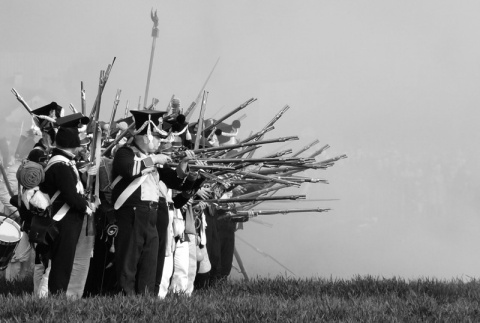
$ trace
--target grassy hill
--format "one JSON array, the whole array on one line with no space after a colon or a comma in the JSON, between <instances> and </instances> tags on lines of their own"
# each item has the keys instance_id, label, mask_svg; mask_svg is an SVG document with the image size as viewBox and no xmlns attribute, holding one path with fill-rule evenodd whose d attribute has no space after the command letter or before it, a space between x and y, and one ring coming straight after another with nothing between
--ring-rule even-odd
<instances>
[{"instance_id":1,"label":"grassy hill","mask_svg":"<svg viewBox=\"0 0 480 323\"><path fill-rule=\"evenodd\" d=\"M316 322L325 321L372 322L398 321L407 322L434 321L463 322L467 321L480 322L480 283L474 279L468 282L458 280L444 281L433 279L406 280L399 278L355 277L351 280L311 278L313 279L296 279L279 277L272 279L257 278L248 282L238 281L230 281L218 287L196 292L190 297L179 295L170 295L164 300L143 296L127 297L118 295L113 297L93 297L74 301L61 297L52 297L45 299L37 299L31 296L33 288L31 280L19 281L11 283L0 279L0 321L11 322L37 321L48 322L162 322Z\"/></svg>"}]
</instances>

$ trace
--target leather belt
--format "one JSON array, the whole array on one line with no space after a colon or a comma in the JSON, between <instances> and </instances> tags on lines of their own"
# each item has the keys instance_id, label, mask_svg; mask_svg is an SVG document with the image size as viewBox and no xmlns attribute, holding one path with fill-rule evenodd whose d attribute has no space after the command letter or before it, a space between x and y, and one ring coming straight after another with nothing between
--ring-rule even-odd
<instances>
[{"instance_id":1,"label":"leather belt","mask_svg":"<svg viewBox=\"0 0 480 323\"><path fill-rule=\"evenodd\" d=\"M136 206L141 206L148 207L150 209L158 209L158 202L154 201L142 201Z\"/></svg>"}]
</instances>

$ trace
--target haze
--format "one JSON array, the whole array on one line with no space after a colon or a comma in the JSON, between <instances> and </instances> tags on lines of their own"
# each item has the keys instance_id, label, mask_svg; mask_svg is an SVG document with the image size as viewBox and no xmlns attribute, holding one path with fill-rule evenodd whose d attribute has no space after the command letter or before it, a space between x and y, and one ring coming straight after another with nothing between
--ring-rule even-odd
<instances>
[{"instance_id":1,"label":"haze","mask_svg":"<svg viewBox=\"0 0 480 323\"><path fill-rule=\"evenodd\" d=\"M152 40L150 9L158 10L160 35L157 39L149 95L160 100L158 109L164 109L173 94L180 98L185 109L195 97L219 56L219 63L206 88L209 93L206 116L219 118L253 96L259 100L244 110L240 138L258 131L287 103L290 107L267 138L298 135L301 139L287 146L297 150L316 139L321 141L317 149L326 144L332 146L318 160L346 153L348 157L326 171L308 171L309 176L328 180L330 184L310 184L300 189L309 199L336 198L340 201L264 204L262 208L304 208L317 206L331 208L330 212L262 216L259 220L271 223L273 228L249 221L238 235L289 268L298 277L330 277L349 278L356 275L453 278L467 279L477 276L480 264L477 253L480 242L479 195L480 183L478 113L480 97L480 3L476 1L289 1L285 0L243 1L146 1L105 0L101 1L6 0L0 3L0 80L1 120L0 137L14 138L31 125L28 115L9 91L14 86L34 108L55 101L67 109L70 103L80 109L80 81L86 85L88 113L96 96L100 71L117 58L102 98L102 119L108 121L117 88L122 90L118 112L122 115L128 100L130 108L136 109L140 96L143 104ZM250 276L292 275L271 259L263 256L238 239L237 246ZM284 148L281 144L262 148L262 154Z\"/></svg>"}]
</instances>

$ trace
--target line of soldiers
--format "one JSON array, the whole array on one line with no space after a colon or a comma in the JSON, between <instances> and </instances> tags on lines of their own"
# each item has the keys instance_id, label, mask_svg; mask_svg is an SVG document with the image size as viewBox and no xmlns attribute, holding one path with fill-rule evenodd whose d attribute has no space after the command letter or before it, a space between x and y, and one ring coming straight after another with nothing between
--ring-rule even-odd
<instances>
[{"instance_id":1,"label":"line of soldiers","mask_svg":"<svg viewBox=\"0 0 480 323\"><path fill-rule=\"evenodd\" d=\"M170 112L150 109L130 110L131 116L112 123L94 122L79 112L64 116L64 109L54 102L32 111L36 132L41 133L41 137L26 155L33 142L23 140L17 152L16 166L7 168L10 173L16 172L16 190L8 201L3 193L2 202L13 210L18 209L17 219L25 233L21 240L34 251L34 293L41 297L51 294L64 293L73 298L92 295L122 293L127 295L140 294L154 295L163 298L170 292L191 294L194 288L206 288L226 279L231 272L235 245L235 232L239 224L260 213L251 208L261 203L260 197L292 185L298 186L304 182L322 182L293 175L305 170L330 167L344 155L317 163L309 159L284 159L278 158L289 152L280 152L258 160L251 158L266 131L272 128L273 120L263 131L240 142L237 138L240 123L237 119L231 125L210 120L206 122L188 123L177 98L172 98ZM30 168L28 161L42 166ZM23 250L18 244L15 255Z\"/></svg>"}]
</instances>

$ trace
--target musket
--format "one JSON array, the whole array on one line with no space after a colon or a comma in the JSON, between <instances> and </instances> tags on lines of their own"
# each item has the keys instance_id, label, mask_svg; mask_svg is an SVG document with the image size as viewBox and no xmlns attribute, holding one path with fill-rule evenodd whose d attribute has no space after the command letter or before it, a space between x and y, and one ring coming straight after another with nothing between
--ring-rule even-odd
<instances>
[{"instance_id":1,"label":"musket","mask_svg":"<svg viewBox=\"0 0 480 323\"><path fill-rule=\"evenodd\" d=\"M93 166L96 162L96 154L97 148L100 148L97 141L100 141L102 131L99 127L99 117L100 113L101 97L110 73L112 67L114 63L116 58L114 57L112 64L109 64L106 71L101 70L99 81L99 89L96 100L95 111L95 116L92 123L93 127L93 136L90 148L92 158L90 162ZM93 176L88 176L87 181L87 187L86 192L88 196L89 201L96 204L99 197L95 195L93 181ZM95 226L93 213L87 216L87 228L86 235L89 236L95 235ZM100 183L96 182L96 186Z\"/></svg>"},{"instance_id":2,"label":"musket","mask_svg":"<svg viewBox=\"0 0 480 323\"><path fill-rule=\"evenodd\" d=\"M292 140L298 140L298 136L290 136L288 137L283 137L272 139L261 141L243 143L231 145L226 145L218 147L213 147L198 149L194 149L193 152L197 154L198 153L204 153L216 151L234 149L243 147L247 147L257 145L273 143L284 142Z\"/></svg>"},{"instance_id":3,"label":"musket","mask_svg":"<svg viewBox=\"0 0 480 323\"><path fill-rule=\"evenodd\" d=\"M274 117L264 128L264 129L274 125L280 118L290 107L287 105L285 105Z\"/></svg>"},{"instance_id":4,"label":"musket","mask_svg":"<svg viewBox=\"0 0 480 323\"><path fill-rule=\"evenodd\" d=\"M261 201L282 200L293 200L306 199L306 195L289 195L287 196L276 196L260 197L244 198L240 198L218 199L212 199L202 200L203 202L210 203L222 204L227 203L232 203L253 202Z\"/></svg>"},{"instance_id":5,"label":"musket","mask_svg":"<svg viewBox=\"0 0 480 323\"><path fill-rule=\"evenodd\" d=\"M141 96L139 96L138 104L137 109L137 110L141 110Z\"/></svg>"},{"instance_id":6,"label":"musket","mask_svg":"<svg viewBox=\"0 0 480 323\"><path fill-rule=\"evenodd\" d=\"M211 129L212 129L225 120L234 114L241 110L245 108L250 104L256 101L258 99L254 98L251 98L232 111L220 118L215 122L211 125L205 128L204 131L206 132Z\"/></svg>"},{"instance_id":7,"label":"musket","mask_svg":"<svg viewBox=\"0 0 480 323\"><path fill-rule=\"evenodd\" d=\"M111 130L113 126L115 118L116 111L118 106L121 93L121 89L117 89L116 95L115 98L112 109L112 112L110 120L108 132L108 136L110 136Z\"/></svg>"},{"instance_id":8,"label":"musket","mask_svg":"<svg viewBox=\"0 0 480 323\"><path fill-rule=\"evenodd\" d=\"M135 124L133 121L128 127L128 128L121 132L114 140L101 154L102 157L108 154L113 147L122 139L128 134L130 130L134 129L135 125Z\"/></svg>"},{"instance_id":9,"label":"musket","mask_svg":"<svg viewBox=\"0 0 480 323\"><path fill-rule=\"evenodd\" d=\"M204 91L201 108L199 118L197 124L197 131L194 146L194 150L198 150L200 144L200 140L203 136L201 135L203 130L204 122L204 116L206 108L206 101L208 96L208 92Z\"/></svg>"},{"instance_id":10,"label":"musket","mask_svg":"<svg viewBox=\"0 0 480 323\"><path fill-rule=\"evenodd\" d=\"M279 184L271 187L258 190L257 190L253 192L240 195L235 198L248 198L261 195L268 193L272 191L278 190L289 186L285 184Z\"/></svg>"},{"instance_id":11,"label":"musket","mask_svg":"<svg viewBox=\"0 0 480 323\"><path fill-rule=\"evenodd\" d=\"M305 164L313 161L311 159L301 158L291 158L279 157L277 158L232 158L214 159L215 158L202 159L200 158L196 160L202 161L208 163L228 163L226 164L235 163L233 164L240 163L264 163L266 164L278 162L284 164L290 162L300 163ZM194 163L194 160L189 161Z\"/></svg>"},{"instance_id":12,"label":"musket","mask_svg":"<svg viewBox=\"0 0 480 323\"><path fill-rule=\"evenodd\" d=\"M318 142L319 144L319 140L317 138L316 140L309 144L305 146L297 152L296 153L292 155L292 157L296 157L297 156L303 152L309 149L313 146L317 144Z\"/></svg>"},{"instance_id":13,"label":"musket","mask_svg":"<svg viewBox=\"0 0 480 323\"><path fill-rule=\"evenodd\" d=\"M327 149L331 147L327 144L325 145L321 148L315 152L310 156L309 157L309 158L313 158L319 155L325 151Z\"/></svg>"},{"instance_id":14,"label":"musket","mask_svg":"<svg viewBox=\"0 0 480 323\"><path fill-rule=\"evenodd\" d=\"M292 153L292 149L289 149L282 151L265 156L264 158L275 158L283 156L287 154L288 154ZM296 156L292 156L292 158L294 157Z\"/></svg>"},{"instance_id":15,"label":"musket","mask_svg":"<svg viewBox=\"0 0 480 323\"><path fill-rule=\"evenodd\" d=\"M216 62L207 78L202 87L200 91L195 100L196 101L192 101L192 102L188 109L183 113L185 117L187 122L189 121L191 117L195 107L199 104L198 103L202 96L206 86L218 63L220 59L220 57L219 57Z\"/></svg>"},{"instance_id":16,"label":"musket","mask_svg":"<svg viewBox=\"0 0 480 323\"><path fill-rule=\"evenodd\" d=\"M266 180L272 182L283 184L291 185L296 186L300 186L300 184L295 182L289 181L284 180L273 177L263 175L251 172L237 171L236 172L237 174L242 175L246 177L250 177L253 178Z\"/></svg>"},{"instance_id":17,"label":"musket","mask_svg":"<svg viewBox=\"0 0 480 323\"><path fill-rule=\"evenodd\" d=\"M258 138L263 136L265 133L275 129L274 126L268 126L270 127L266 127L260 131L252 135L241 141L239 142L241 143L250 142L248 141L254 140Z\"/></svg>"},{"instance_id":18,"label":"musket","mask_svg":"<svg viewBox=\"0 0 480 323\"><path fill-rule=\"evenodd\" d=\"M33 111L32 110L28 105L21 95L14 89L16 88L12 88L11 91L16 97L17 99L24 107L30 115L33 115Z\"/></svg>"},{"instance_id":19,"label":"musket","mask_svg":"<svg viewBox=\"0 0 480 323\"><path fill-rule=\"evenodd\" d=\"M232 167L223 166L215 165L202 165L190 164L187 166L193 170L197 170L201 169L208 170L220 170L231 171L236 170ZM180 164L178 163L168 163L169 166L173 168L177 167Z\"/></svg>"},{"instance_id":20,"label":"musket","mask_svg":"<svg viewBox=\"0 0 480 323\"><path fill-rule=\"evenodd\" d=\"M232 158L238 157L244 154L253 150L259 149L262 146L252 146L247 148L243 150L242 150L230 155L229 157ZM216 153L215 155L211 156L211 158L216 158L218 157ZM221 154L226 153L222 151Z\"/></svg>"},{"instance_id":21,"label":"musket","mask_svg":"<svg viewBox=\"0 0 480 323\"><path fill-rule=\"evenodd\" d=\"M86 96L84 88L83 81L81 81L81 106L82 114L85 115L86 115Z\"/></svg>"},{"instance_id":22,"label":"musket","mask_svg":"<svg viewBox=\"0 0 480 323\"><path fill-rule=\"evenodd\" d=\"M126 104L124 115L124 118L127 118L128 114L129 104L129 99L128 101L127 99Z\"/></svg>"},{"instance_id":23,"label":"musket","mask_svg":"<svg viewBox=\"0 0 480 323\"><path fill-rule=\"evenodd\" d=\"M69 106L70 110L71 108L72 113L78 113L77 109L76 109L72 103L70 103Z\"/></svg>"},{"instance_id":24,"label":"musket","mask_svg":"<svg viewBox=\"0 0 480 323\"><path fill-rule=\"evenodd\" d=\"M317 164L321 165L325 165L332 164L337 161L341 159L347 158L347 155L343 154L344 155L341 155L328 159L318 162Z\"/></svg>"},{"instance_id":25,"label":"musket","mask_svg":"<svg viewBox=\"0 0 480 323\"><path fill-rule=\"evenodd\" d=\"M101 96L102 94L112 68L116 59L116 57L114 57L112 63L108 65L106 71L101 71L99 86L99 89L92 110L90 114L90 120L92 120L96 115L96 111L97 107L99 108L101 101Z\"/></svg>"},{"instance_id":26,"label":"musket","mask_svg":"<svg viewBox=\"0 0 480 323\"><path fill-rule=\"evenodd\" d=\"M318 208L313 208L311 209L292 209L270 210L260 210L238 211L227 211L226 214L218 217L218 221L222 219L227 218L234 220L244 218L250 218L255 217L259 215L263 215L284 214L293 213L316 212L326 212L331 209L325 208L327 209Z\"/></svg>"},{"instance_id":27,"label":"musket","mask_svg":"<svg viewBox=\"0 0 480 323\"><path fill-rule=\"evenodd\" d=\"M306 183L304 182L313 183L321 183L328 184L328 181L320 179L314 178L298 177L284 176L280 176L276 178L295 182L299 182Z\"/></svg>"},{"instance_id":28,"label":"musket","mask_svg":"<svg viewBox=\"0 0 480 323\"><path fill-rule=\"evenodd\" d=\"M265 133L274 129L273 125L253 135L251 135L247 138L239 142L241 145L241 143L245 143L264 135ZM254 150L260 148L258 147L255 148L245 149L234 155L237 156L242 155L248 152L252 153ZM221 151L211 156L211 158L216 158L221 156L225 154L229 151L233 149L234 148L223 151ZM233 157L235 156L230 156Z\"/></svg>"}]
</instances>

